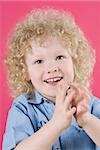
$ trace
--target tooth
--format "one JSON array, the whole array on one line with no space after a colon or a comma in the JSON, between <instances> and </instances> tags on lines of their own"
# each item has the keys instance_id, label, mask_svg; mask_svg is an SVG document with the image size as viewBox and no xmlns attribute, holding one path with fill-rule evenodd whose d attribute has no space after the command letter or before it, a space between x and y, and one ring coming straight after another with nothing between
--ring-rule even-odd
<instances>
[{"instance_id":1,"label":"tooth","mask_svg":"<svg viewBox=\"0 0 100 150\"><path fill-rule=\"evenodd\" d=\"M51 82L56 81L61 79L61 77L57 77L59 78L49 79L48 78L47 82Z\"/></svg>"},{"instance_id":2,"label":"tooth","mask_svg":"<svg viewBox=\"0 0 100 150\"><path fill-rule=\"evenodd\" d=\"M58 78L54 79L54 81L56 81L60 79L61 78Z\"/></svg>"}]
</instances>

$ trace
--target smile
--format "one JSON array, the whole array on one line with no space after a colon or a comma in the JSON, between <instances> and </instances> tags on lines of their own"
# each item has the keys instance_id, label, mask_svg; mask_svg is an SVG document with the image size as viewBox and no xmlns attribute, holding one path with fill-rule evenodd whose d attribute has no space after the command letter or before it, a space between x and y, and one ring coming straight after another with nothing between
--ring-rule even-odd
<instances>
[{"instance_id":1,"label":"smile","mask_svg":"<svg viewBox=\"0 0 100 150\"><path fill-rule=\"evenodd\" d=\"M56 83L62 80L64 78L62 77L52 77L54 78L50 78L43 81L50 84Z\"/></svg>"}]
</instances>

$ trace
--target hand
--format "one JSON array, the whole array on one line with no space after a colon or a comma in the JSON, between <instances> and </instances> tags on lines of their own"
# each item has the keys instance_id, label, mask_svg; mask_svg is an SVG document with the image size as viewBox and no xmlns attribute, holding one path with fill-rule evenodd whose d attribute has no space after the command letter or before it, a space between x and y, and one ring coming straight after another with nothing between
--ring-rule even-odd
<instances>
[{"instance_id":1,"label":"hand","mask_svg":"<svg viewBox=\"0 0 100 150\"><path fill-rule=\"evenodd\" d=\"M64 84L66 83L58 85L58 92L56 98L56 102L55 109L53 117L53 120L57 121L56 122L57 128L59 124L59 128L62 130L68 127L69 127L70 123L71 123L73 114L75 113L76 109L75 107L70 108L72 107L70 107L73 99L74 97L75 92L73 90L70 94L70 91L66 97L66 92L68 88L69 87Z\"/></svg>"},{"instance_id":2,"label":"hand","mask_svg":"<svg viewBox=\"0 0 100 150\"><path fill-rule=\"evenodd\" d=\"M86 90L81 85L77 84L72 84L71 87L72 92L74 89L75 93L75 96L72 102L72 106L75 106L76 108L75 116L77 121L79 125L79 126L83 127L87 122L89 114L89 103L90 97Z\"/></svg>"}]
</instances>

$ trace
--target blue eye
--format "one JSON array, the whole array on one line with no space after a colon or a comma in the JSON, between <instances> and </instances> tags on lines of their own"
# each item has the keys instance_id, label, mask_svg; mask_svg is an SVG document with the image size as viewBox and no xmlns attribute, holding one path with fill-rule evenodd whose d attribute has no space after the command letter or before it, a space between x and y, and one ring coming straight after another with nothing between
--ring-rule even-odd
<instances>
[{"instance_id":1,"label":"blue eye","mask_svg":"<svg viewBox=\"0 0 100 150\"><path fill-rule=\"evenodd\" d=\"M42 60L38 60L33 63L35 64L40 64L44 61Z\"/></svg>"},{"instance_id":2,"label":"blue eye","mask_svg":"<svg viewBox=\"0 0 100 150\"><path fill-rule=\"evenodd\" d=\"M63 60L65 57L66 56L60 55L56 57L56 60Z\"/></svg>"}]
</instances>

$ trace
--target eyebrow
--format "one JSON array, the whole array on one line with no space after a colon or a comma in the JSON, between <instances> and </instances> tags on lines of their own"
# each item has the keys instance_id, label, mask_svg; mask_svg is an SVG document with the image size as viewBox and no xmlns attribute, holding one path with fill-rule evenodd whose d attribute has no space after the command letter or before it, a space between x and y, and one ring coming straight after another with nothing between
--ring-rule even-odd
<instances>
[{"instance_id":1,"label":"eyebrow","mask_svg":"<svg viewBox=\"0 0 100 150\"><path fill-rule=\"evenodd\" d=\"M36 58L43 58L44 56L40 54L33 54L33 57Z\"/></svg>"}]
</instances>

